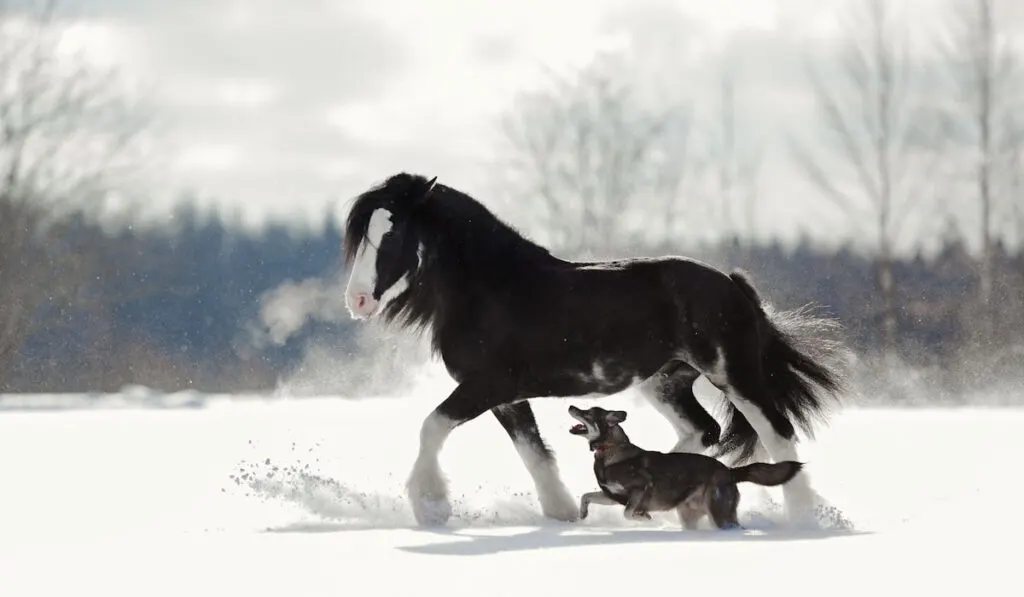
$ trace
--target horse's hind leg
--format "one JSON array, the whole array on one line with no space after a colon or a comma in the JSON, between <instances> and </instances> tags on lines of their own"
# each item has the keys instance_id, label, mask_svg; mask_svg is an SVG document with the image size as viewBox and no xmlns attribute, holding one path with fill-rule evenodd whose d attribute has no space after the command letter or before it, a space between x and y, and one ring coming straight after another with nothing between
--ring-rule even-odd
<instances>
[{"instance_id":1,"label":"horse's hind leg","mask_svg":"<svg viewBox=\"0 0 1024 597\"><path fill-rule=\"evenodd\" d=\"M699 453L718 442L721 431L720 425L698 402L693 392L693 385L701 374L698 370L681 361L673 361L640 386L640 392L670 423L676 432L679 439L671 451Z\"/></svg>"},{"instance_id":2,"label":"horse's hind leg","mask_svg":"<svg viewBox=\"0 0 1024 597\"><path fill-rule=\"evenodd\" d=\"M795 429L788 417L775 406L764 378L758 347L753 340L729 344L729 350L723 352L713 370L704 372L713 384L723 390L730 401L749 422L756 432L760 442L774 461L799 460L796 447L797 439ZM792 521L814 509L816 495L806 471L802 471L782 487L787 515Z\"/></svg>"},{"instance_id":3,"label":"horse's hind leg","mask_svg":"<svg viewBox=\"0 0 1024 597\"><path fill-rule=\"evenodd\" d=\"M547 517L562 521L576 521L579 517L579 510L573 498L561 479L554 454L544 441L539 431L533 410L527 401L497 406L491 410L499 422L509 435L518 453L534 482L543 514Z\"/></svg>"}]
</instances>

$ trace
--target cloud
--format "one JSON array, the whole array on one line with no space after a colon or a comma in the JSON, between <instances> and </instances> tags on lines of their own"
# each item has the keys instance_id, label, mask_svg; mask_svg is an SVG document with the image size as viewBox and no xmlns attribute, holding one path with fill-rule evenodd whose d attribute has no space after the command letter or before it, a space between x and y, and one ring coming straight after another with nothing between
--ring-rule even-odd
<instances>
[{"instance_id":1,"label":"cloud","mask_svg":"<svg viewBox=\"0 0 1024 597\"><path fill-rule=\"evenodd\" d=\"M328 124L327 115L332 106L374 101L392 92L415 60L404 32L395 30L381 15L368 13L355 3L297 0L285 4L264 0L201 2L194 0L159 2L128 0L96 0L83 7L67 6L57 15L76 25L77 40L103 55L116 54L125 73L149 86L164 139L172 155L170 176L182 186L193 187L233 203L285 214L304 204L321 205L328 197L341 172L349 171L366 149L355 136ZM291 199L289 207L280 206L282 197ZM27 2L20 2L13 8L25 11Z\"/></svg>"},{"instance_id":2,"label":"cloud","mask_svg":"<svg viewBox=\"0 0 1024 597\"><path fill-rule=\"evenodd\" d=\"M517 90L536 77L541 65L583 64L605 34L597 29L602 11L625 0L598 0L585 7L537 0L485 5L446 0L424 3L415 0L369 1L295 0L286 4L269 0L174 1L96 0L63 13L102 29L107 44L115 48L125 69L152 82L160 116L180 183L246 209L284 214L354 194L397 169L430 171L470 187L487 176L480 170L494 144L495 120Z\"/></svg>"}]
</instances>

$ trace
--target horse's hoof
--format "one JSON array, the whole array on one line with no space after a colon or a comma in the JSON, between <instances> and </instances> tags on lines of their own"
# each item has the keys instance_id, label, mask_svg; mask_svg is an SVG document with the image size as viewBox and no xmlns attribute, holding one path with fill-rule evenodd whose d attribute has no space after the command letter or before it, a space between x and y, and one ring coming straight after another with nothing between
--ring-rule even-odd
<instances>
[{"instance_id":1,"label":"horse's hoof","mask_svg":"<svg viewBox=\"0 0 1024 597\"><path fill-rule=\"evenodd\" d=\"M447 484L435 461L418 459L406 486L407 492L416 521L421 526L438 526L446 524L452 514L452 508L448 498Z\"/></svg>"},{"instance_id":2,"label":"horse's hoof","mask_svg":"<svg viewBox=\"0 0 1024 597\"><path fill-rule=\"evenodd\" d=\"M557 512L555 513L544 513L545 517L549 518L549 519L561 522L570 523L577 522L585 517L576 512L570 513L572 514Z\"/></svg>"},{"instance_id":3,"label":"horse's hoof","mask_svg":"<svg viewBox=\"0 0 1024 597\"><path fill-rule=\"evenodd\" d=\"M446 499L428 498L423 497L412 499L412 507L414 516L419 526L443 526L448 522L452 515L452 506Z\"/></svg>"},{"instance_id":4,"label":"horse's hoof","mask_svg":"<svg viewBox=\"0 0 1024 597\"><path fill-rule=\"evenodd\" d=\"M562 522L576 522L587 514L580 511L574 502L565 502L558 500L554 500L548 503L542 503L542 512L544 516L550 519Z\"/></svg>"}]
</instances>

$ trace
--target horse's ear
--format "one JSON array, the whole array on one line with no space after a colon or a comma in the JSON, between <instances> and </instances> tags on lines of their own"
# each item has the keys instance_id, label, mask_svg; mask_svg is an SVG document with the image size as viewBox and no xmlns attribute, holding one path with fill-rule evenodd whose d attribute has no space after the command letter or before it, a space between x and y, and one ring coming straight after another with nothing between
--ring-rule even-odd
<instances>
[{"instance_id":1,"label":"horse's ear","mask_svg":"<svg viewBox=\"0 0 1024 597\"><path fill-rule=\"evenodd\" d=\"M432 196L437 178L435 175L431 180L427 182L425 190L417 202L419 205L425 202Z\"/></svg>"}]
</instances>

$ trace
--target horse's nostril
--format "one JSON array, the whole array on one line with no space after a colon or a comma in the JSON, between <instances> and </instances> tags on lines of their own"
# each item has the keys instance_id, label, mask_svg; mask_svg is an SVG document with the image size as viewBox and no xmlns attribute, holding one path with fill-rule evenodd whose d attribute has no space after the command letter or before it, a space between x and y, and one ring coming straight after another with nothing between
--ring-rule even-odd
<instances>
[{"instance_id":1,"label":"horse's nostril","mask_svg":"<svg viewBox=\"0 0 1024 597\"><path fill-rule=\"evenodd\" d=\"M365 305L367 301L366 295L365 294L361 294L357 296L356 301L357 308L363 308Z\"/></svg>"}]
</instances>

